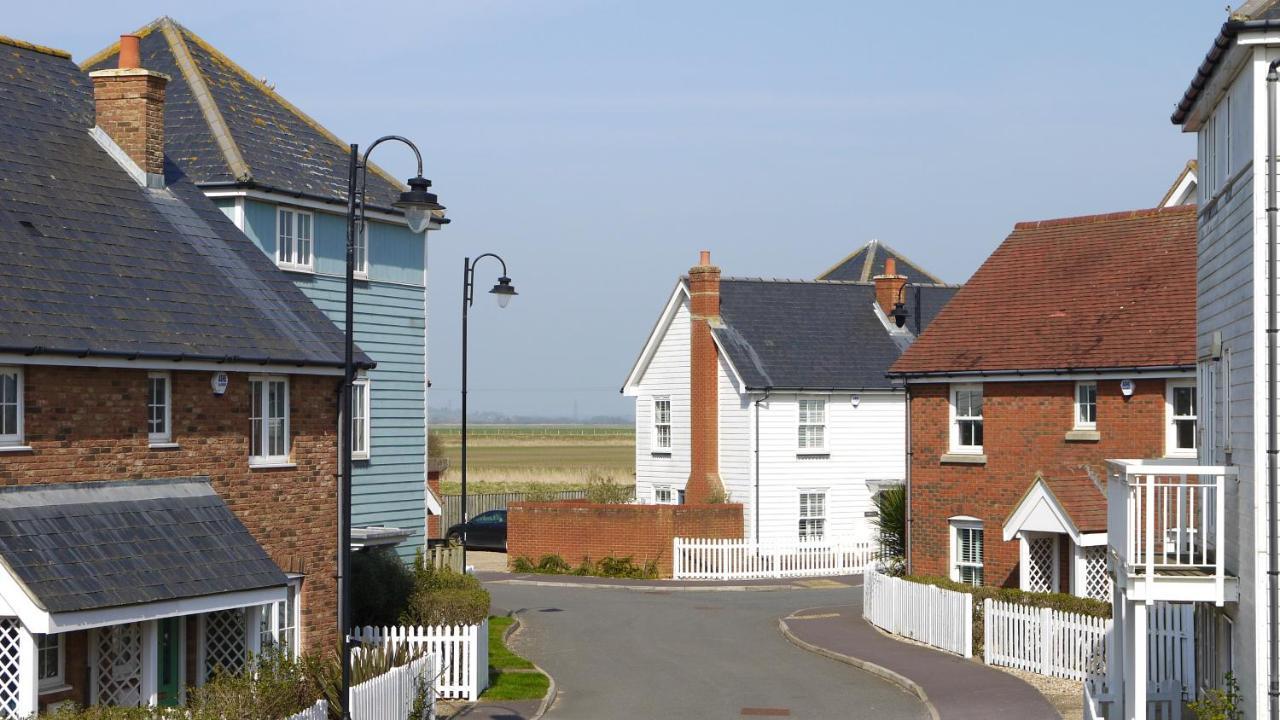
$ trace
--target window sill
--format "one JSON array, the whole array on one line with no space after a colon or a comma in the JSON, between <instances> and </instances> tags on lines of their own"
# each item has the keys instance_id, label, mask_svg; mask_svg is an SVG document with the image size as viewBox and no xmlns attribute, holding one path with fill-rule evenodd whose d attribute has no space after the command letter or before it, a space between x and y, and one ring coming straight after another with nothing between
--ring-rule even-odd
<instances>
[{"instance_id":1,"label":"window sill","mask_svg":"<svg viewBox=\"0 0 1280 720\"><path fill-rule=\"evenodd\" d=\"M1187 460L1191 460L1193 461L1198 460L1198 452L1190 452L1182 451L1178 452L1166 453L1164 457L1167 459Z\"/></svg>"},{"instance_id":2,"label":"window sill","mask_svg":"<svg viewBox=\"0 0 1280 720\"><path fill-rule=\"evenodd\" d=\"M367 452L358 453L353 451L352 456L352 461L368 461L370 458L370 454Z\"/></svg>"},{"instance_id":3,"label":"window sill","mask_svg":"<svg viewBox=\"0 0 1280 720\"><path fill-rule=\"evenodd\" d=\"M162 450L179 449L180 445L176 442L149 442L148 449L157 450Z\"/></svg>"},{"instance_id":4,"label":"window sill","mask_svg":"<svg viewBox=\"0 0 1280 720\"><path fill-rule=\"evenodd\" d=\"M362 281L366 282L370 279L367 272L360 272L358 271L353 273L353 279L357 281Z\"/></svg>"},{"instance_id":5,"label":"window sill","mask_svg":"<svg viewBox=\"0 0 1280 720\"><path fill-rule=\"evenodd\" d=\"M672 456L672 450L651 450L650 455L656 457L668 457L668 458Z\"/></svg>"},{"instance_id":6,"label":"window sill","mask_svg":"<svg viewBox=\"0 0 1280 720\"><path fill-rule=\"evenodd\" d=\"M1065 434L1065 440L1069 442L1095 442L1100 441L1101 437L1100 432L1096 430L1084 429L1073 429Z\"/></svg>"},{"instance_id":7,"label":"window sill","mask_svg":"<svg viewBox=\"0 0 1280 720\"><path fill-rule=\"evenodd\" d=\"M798 450L795 454L798 459L826 459L830 457L830 452L825 450Z\"/></svg>"},{"instance_id":8,"label":"window sill","mask_svg":"<svg viewBox=\"0 0 1280 720\"><path fill-rule=\"evenodd\" d=\"M249 466L250 470L271 469L281 469L296 468L297 464L289 461L250 461Z\"/></svg>"},{"instance_id":9,"label":"window sill","mask_svg":"<svg viewBox=\"0 0 1280 720\"><path fill-rule=\"evenodd\" d=\"M980 453L944 453L939 461L943 463L958 464L983 465L987 464L987 455Z\"/></svg>"},{"instance_id":10,"label":"window sill","mask_svg":"<svg viewBox=\"0 0 1280 720\"><path fill-rule=\"evenodd\" d=\"M6 446L0 446L0 453L7 453L30 452L34 450L31 446L23 445L10 445Z\"/></svg>"},{"instance_id":11,"label":"window sill","mask_svg":"<svg viewBox=\"0 0 1280 720\"><path fill-rule=\"evenodd\" d=\"M278 262L277 267L283 271L314 275L315 271L314 268L305 266L293 265Z\"/></svg>"},{"instance_id":12,"label":"window sill","mask_svg":"<svg viewBox=\"0 0 1280 720\"><path fill-rule=\"evenodd\" d=\"M45 687L41 686L38 691L40 696L58 694L70 691L74 689L73 687L65 683L62 683L57 685Z\"/></svg>"}]
</instances>

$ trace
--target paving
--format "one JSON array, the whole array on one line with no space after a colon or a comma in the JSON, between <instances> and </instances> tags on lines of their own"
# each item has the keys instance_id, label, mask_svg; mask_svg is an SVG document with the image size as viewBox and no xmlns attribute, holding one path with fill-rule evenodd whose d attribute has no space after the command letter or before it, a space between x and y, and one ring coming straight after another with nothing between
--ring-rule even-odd
<instances>
[{"instance_id":1,"label":"paving","mask_svg":"<svg viewBox=\"0 0 1280 720\"><path fill-rule=\"evenodd\" d=\"M854 575L825 578L803 578L712 581L655 579L651 580L529 573L515 573L484 571L477 566L476 575L482 582L532 585L592 587L618 589L694 591L836 589L861 586L861 576Z\"/></svg>"},{"instance_id":2,"label":"paving","mask_svg":"<svg viewBox=\"0 0 1280 720\"><path fill-rule=\"evenodd\" d=\"M975 720L993 718L1016 718L1028 720L1057 720L1061 717L1051 704L1034 688L1016 677L973 661L886 636L864 621L861 616L861 603L859 597L857 602L838 606L816 607L791 613L782 619L788 631L802 642L858 662L867 662L908 679L921 689L941 720Z\"/></svg>"},{"instance_id":3,"label":"paving","mask_svg":"<svg viewBox=\"0 0 1280 720\"><path fill-rule=\"evenodd\" d=\"M443 720L465 719L470 720L531 720L536 714L540 706L540 701L515 701L487 702L476 704L467 704L455 709L451 708L445 709L437 706L437 716Z\"/></svg>"},{"instance_id":4,"label":"paving","mask_svg":"<svg viewBox=\"0 0 1280 720\"><path fill-rule=\"evenodd\" d=\"M786 717L815 719L872 718L888 720L930 718L929 709L914 695L881 677L796 647L778 632L777 620L799 607L860 601L860 590L852 582L832 583L818 590L774 582L775 592L683 592L681 586L665 581L641 583L636 589L614 589L587 582L572 588L509 582L513 576L502 574L487 581L497 611L516 611L524 624L509 643L553 676L560 692L545 717L551 720L595 720L631 717L690 718Z\"/></svg>"}]
</instances>

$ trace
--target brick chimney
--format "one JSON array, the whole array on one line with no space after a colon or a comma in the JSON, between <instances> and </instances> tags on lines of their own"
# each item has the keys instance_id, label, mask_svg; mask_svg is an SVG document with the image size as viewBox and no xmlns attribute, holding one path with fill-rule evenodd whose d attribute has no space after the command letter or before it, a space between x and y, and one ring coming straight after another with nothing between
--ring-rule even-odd
<instances>
[{"instance_id":1,"label":"brick chimney","mask_svg":"<svg viewBox=\"0 0 1280 720\"><path fill-rule=\"evenodd\" d=\"M906 276L896 274L896 260L890 256L885 262L885 271L883 275L878 275L873 278L877 302L886 316L891 314L896 303L905 301L902 291L908 282Z\"/></svg>"},{"instance_id":2,"label":"brick chimney","mask_svg":"<svg viewBox=\"0 0 1280 720\"><path fill-rule=\"evenodd\" d=\"M693 504L705 503L712 494L723 489L719 474L718 461L718 352L712 336L712 327L720 325L720 269L712 265L709 251L701 251L699 264L689 270L691 322L690 394L691 406L691 457L690 474L686 487L686 502Z\"/></svg>"},{"instance_id":3,"label":"brick chimney","mask_svg":"<svg viewBox=\"0 0 1280 720\"><path fill-rule=\"evenodd\" d=\"M93 82L97 125L148 175L148 185L157 177L163 185L164 163L164 118L165 88L170 79L167 75L140 67L139 35L122 35L120 39L118 68L96 71L89 74Z\"/></svg>"}]
</instances>

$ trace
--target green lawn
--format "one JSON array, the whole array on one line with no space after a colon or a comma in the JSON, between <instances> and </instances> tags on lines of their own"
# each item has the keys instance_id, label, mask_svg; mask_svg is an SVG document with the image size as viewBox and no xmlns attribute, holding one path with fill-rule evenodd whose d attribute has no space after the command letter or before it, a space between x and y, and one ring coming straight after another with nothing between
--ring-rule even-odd
<instances>
[{"instance_id":1,"label":"green lawn","mask_svg":"<svg viewBox=\"0 0 1280 720\"><path fill-rule=\"evenodd\" d=\"M535 668L532 662L515 654L502 642L506 631L514 622L513 617L489 617L489 654L490 686L481 696L481 700L530 700L543 698L550 687L550 679Z\"/></svg>"}]
</instances>

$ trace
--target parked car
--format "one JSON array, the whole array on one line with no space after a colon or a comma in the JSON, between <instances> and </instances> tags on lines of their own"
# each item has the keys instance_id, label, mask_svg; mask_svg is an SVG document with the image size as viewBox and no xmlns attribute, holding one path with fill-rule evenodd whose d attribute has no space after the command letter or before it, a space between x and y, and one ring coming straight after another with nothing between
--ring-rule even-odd
<instances>
[{"instance_id":1,"label":"parked car","mask_svg":"<svg viewBox=\"0 0 1280 720\"><path fill-rule=\"evenodd\" d=\"M453 525L447 530L446 537L450 545L461 545L465 534L466 548L506 551L507 537L507 510L492 510L473 517L467 522Z\"/></svg>"}]
</instances>

